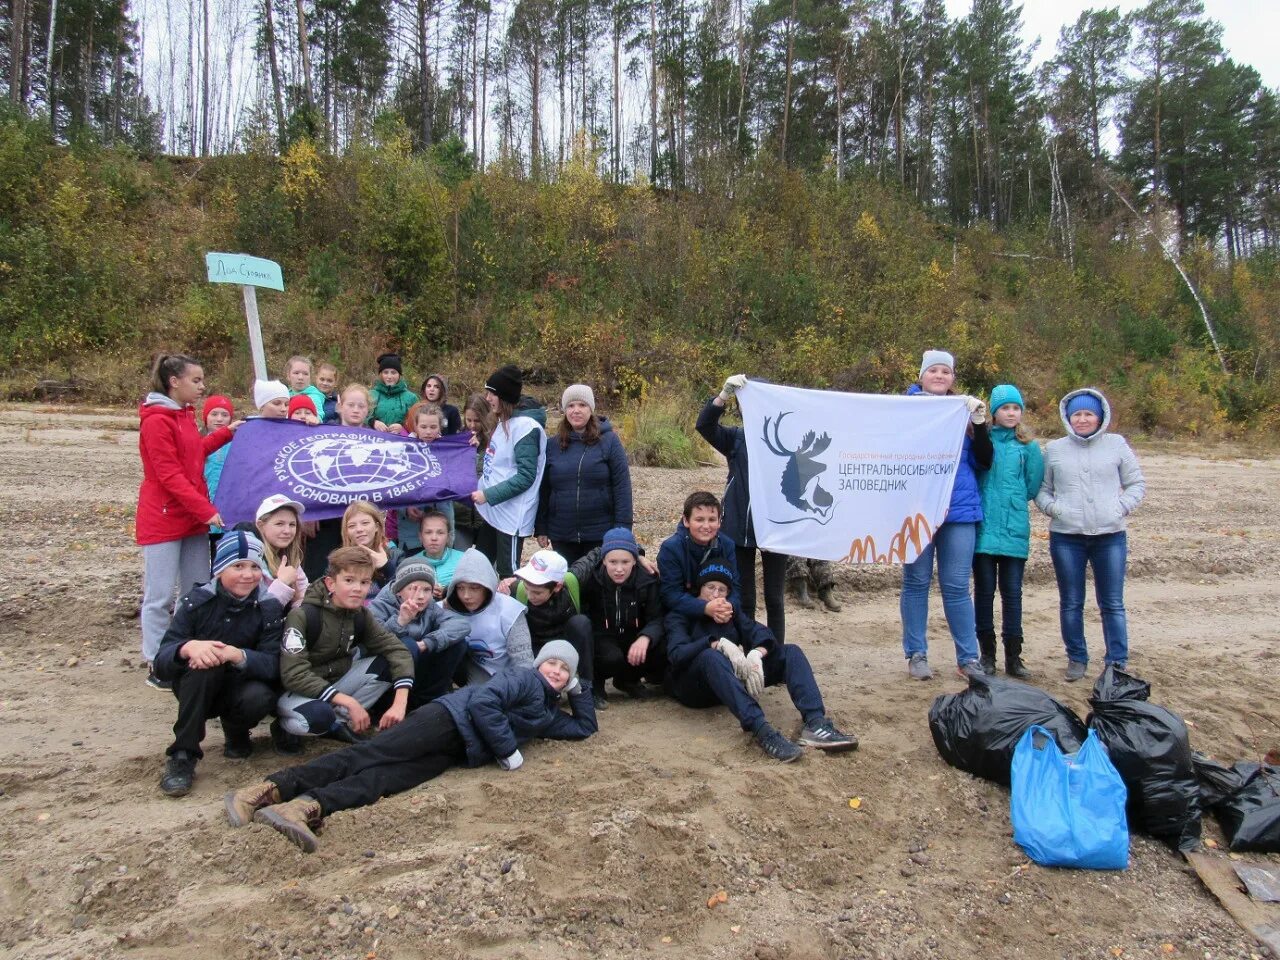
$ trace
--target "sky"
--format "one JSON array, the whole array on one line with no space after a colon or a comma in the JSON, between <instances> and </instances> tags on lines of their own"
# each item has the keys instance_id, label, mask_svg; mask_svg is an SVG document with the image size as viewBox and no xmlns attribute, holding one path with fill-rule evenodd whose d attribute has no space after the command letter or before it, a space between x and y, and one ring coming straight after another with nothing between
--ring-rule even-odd
<instances>
[{"instance_id":1,"label":"sky","mask_svg":"<svg viewBox=\"0 0 1280 960\"><path fill-rule=\"evenodd\" d=\"M1280 33L1280 0L1204 0L1206 15L1223 25L1223 44L1230 56L1237 61L1255 67L1267 87L1280 88L1280 46L1275 42ZM1119 7L1124 13L1145 5L1144 0L1023 0L1024 39L1029 42L1039 37L1041 42L1033 57L1033 65L1037 65L1053 55L1061 26L1075 22L1081 13L1090 8ZM964 17L972 7L971 0L946 0L948 14L953 18Z\"/></svg>"}]
</instances>

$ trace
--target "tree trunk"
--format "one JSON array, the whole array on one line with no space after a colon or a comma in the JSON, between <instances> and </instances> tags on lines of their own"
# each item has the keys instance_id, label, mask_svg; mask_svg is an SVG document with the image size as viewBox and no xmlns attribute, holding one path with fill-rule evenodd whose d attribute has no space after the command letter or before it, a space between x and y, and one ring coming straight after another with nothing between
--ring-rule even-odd
<instances>
[{"instance_id":1,"label":"tree trunk","mask_svg":"<svg viewBox=\"0 0 1280 960\"><path fill-rule=\"evenodd\" d=\"M649 41L651 64L650 103L650 173L651 181L656 183L658 178L658 143L657 120L658 79L656 0L649 0L649 16L650 22Z\"/></svg>"},{"instance_id":2,"label":"tree trunk","mask_svg":"<svg viewBox=\"0 0 1280 960\"><path fill-rule=\"evenodd\" d=\"M296 0L297 23L299 38L299 56L302 67L304 103L309 108L314 108L314 102L311 69L304 0Z\"/></svg>"},{"instance_id":3,"label":"tree trunk","mask_svg":"<svg viewBox=\"0 0 1280 960\"><path fill-rule=\"evenodd\" d=\"M27 15L27 0L11 0L10 43L10 81L9 98L13 107L21 109L23 105L22 91L23 87L22 67L24 42L26 34L25 27Z\"/></svg>"},{"instance_id":4,"label":"tree trunk","mask_svg":"<svg viewBox=\"0 0 1280 960\"><path fill-rule=\"evenodd\" d=\"M56 73L54 63L55 41L57 18L58 0L51 0L47 40L46 57L47 84L46 95L49 109L51 130L56 132Z\"/></svg>"},{"instance_id":5,"label":"tree trunk","mask_svg":"<svg viewBox=\"0 0 1280 960\"><path fill-rule=\"evenodd\" d=\"M209 0L202 0L203 26L202 49L201 86L201 132L200 136L201 150L201 156L208 156L210 143L209 116L209 97L210 43L210 23Z\"/></svg>"},{"instance_id":6,"label":"tree trunk","mask_svg":"<svg viewBox=\"0 0 1280 960\"><path fill-rule=\"evenodd\" d=\"M784 166L787 165L787 146L791 100L794 42L794 24L797 6L797 0L791 0L791 6L787 29L787 44L785 68L785 82L784 107L781 141L780 159Z\"/></svg>"},{"instance_id":7,"label":"tree trunk","mask_svg":"<svg viewBox=\"0 0 1280 960\"><path fill-rule=\"evenodd\" d=\"M423 147L430 147L432 140L432 114L428 81L430 70L428 54L428 0L418 0L416 11L416 23L418 51L419 90L420 128Z\"/></svg>"},{"instance_id":8,"label":"tree trunk","mask_svg":"<svg viewBox=\"0 0 1280 960\"><path fill-rule=\"evenodd\" d=\"M267 48L270 77L272 86L273 102L277 127L277 141L281 151L285 149L286 127L281 79L276 46L273 7L273 0L263 0L264 14L265 40Z\"/></svg>"},{"instance_id":9,"label":"tree trunk","mask_svg":"<svg viewBox=\"0 0 1280 960\"><path fill-rule=\"evenodd\" d=\"M611 121L612 135L611 167L612 179L616 184L620 179L620 156L622 145L620 98L620 25L615 17L613 35L612 74L613 83Z\"/></svg>"},{"instance_id":10,"label":"tree trunk","mask_svg":"<svg viewBox=\"0 0 1280 960\"><path fill-rule=\"evenodd\" d=\"M491 2L486 4L485 37L483 62L482 60L480 143L480 169L484 170L486 163L487 117L487 77L490 55L490 29L492 10Z\"/></svg>"}]
</instances>

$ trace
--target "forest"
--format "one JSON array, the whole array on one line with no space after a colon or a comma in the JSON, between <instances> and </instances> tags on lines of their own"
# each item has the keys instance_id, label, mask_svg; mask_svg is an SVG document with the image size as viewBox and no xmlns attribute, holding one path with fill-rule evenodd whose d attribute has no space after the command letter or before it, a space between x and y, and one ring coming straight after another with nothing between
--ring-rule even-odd
<instances>
[{"instance_id":1,"label":"forest","mask_svg":"<svg viewBox=\"0 0 1280 960\"><path fill-rule=\"evenodd\" d=\"M235 249L281 262L287 291L261 297L269 358L304 352L335 360L351 379L369 379L377 352L402 349L414 376L439 367L471 387L493 361L517 357L535 384L585 380L626 410L633 431L660 427L693 396L737 369L800 385L870 391L902 390L927 345L953 349L967 390L1014 379L1051 430L1060 391L1088 381L1114 393L1129 430L1154 435L1274 435L1280 424L1278 221L1280 214L1280 103L1253 67L1232 60L1201 0L1153 0L1130 14L1098 6L1064 28L1038 63L1021 35L1021 6L1011 0L975 0L968 14L952 19L940 0L143 0L10 0L0 22L0 395L27 397L40 377L73 378L86 397L117 401L137 396L150 352L164 348L197 352L226 391L245 394L248 366L238 292L204 283L203 252Z\"/></svg>"}]
</instances>

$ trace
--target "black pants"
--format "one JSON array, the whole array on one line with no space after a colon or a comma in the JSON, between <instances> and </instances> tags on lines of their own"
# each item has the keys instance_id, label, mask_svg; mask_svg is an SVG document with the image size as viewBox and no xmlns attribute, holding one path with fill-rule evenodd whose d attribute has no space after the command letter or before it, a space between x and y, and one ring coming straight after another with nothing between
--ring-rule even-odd
<instances>
[{"instance_id":1,"label":"black pants","mask_svg":"<svg viewBox=\"0 0 1280 960\"><path fill-rule=\"evenodd\" d=\"M602 540L592 541L552 541L552 548L563 556L570 567L579 559L585 556L593 550L602 546Z\"/></svg>"},{"instance_id":2,"label":"black pants","mask_svg":"<svg viewBox=\"0 0 1280 960\"><path fill-rule=\"evenodd\" d=\"M491 552L476 544L482 551L495 567L500 579L504 579L513 575L520 565L520 560L523 548L524 538L502 532L494 529L494 537Z\"/></svg>"},{"instance_id":3,"label":"black pants","mask_svg":"<svg viewBox=\"0 0 1280 960\"><path fill-rule=\"evenodd\" d=\"M760 550L765 608L768 627L780 644L785 642L785 592L787 556ZM755 619L756 603L755 560L756 548L736 546L735 553L741 588L742 611L751 619Z\"/></svg>"},{"instance_id":4,"label":"black pants","mask_svg":"<svg viewBox=\"0 0 1280 960\"><path fill-rule=\"evenodd\" d=\"M309 581L313 583L322 578L326 573L329 553L342 546L342 518L332 518L318 521L316 535L306 541L303 563L303 568Z\"/></svg>"},{"instance_id":5,"label":"black pants","mask_svg":"<svg viewBox=\"0 0 1280 960\"><path fill-rule=\"evenodd\" d=\"M468 647L466 641L462 640L440 651L434 652L422 652L414 641L405 641L415 662L415 681L409 695L408 705L410 709L416 709L429 703L452 690L454 675L467 657Z\"/></svg>"},{"instance_id":6,"label":"black pants","mask_svg":"<svg viewBox=\"0 0 1280 960\"><path fill-rule=\"evenodd\" d=\"M432 703L415 712L390 730L379 733L371 739L318 757L302 765L270 774L267 779L277 785L282 799L288 801L306 793L318 801L323 815L371 804L383 797L404 791L436 777L448 769L466 762L465 745L453 719L443 705Z\"/></svg>"},{"instance_id":7,"label":"black pants","mask_svg":"<svg viewBox=\"0 0 1280 960\"><path fill-rule=\"evenodd\" d=\"M177 751L185 751L199 758L204 756L200 745L205 736L207 719L220 716L225 731L229 737L239 733L246 734L272 711L278 694L269 683L255 679L245 679L242 672L226 664L210 669L186 669L173 683L173 692L178 702L178 716L173 728L175 740L166 752L170 755Z\"/></svg>"},{"instance_id":8,"label":"black pants","mask_svg":"<svg viewBox=\"0 0 1280 960\"><path fill-rule=\"evenodd\" d=\"M543 645L553 639L567 640L577 653L579 658L578 675L585 680L594 681L595 676L594 665L595 654L593 632L589 618L582 614L574 614L566 623L563 632L563 636L532 640L532 648L535 658Z\"/></svg>"},{"instance_id":9,"label":"black pants","mask_svg":"<svg viewBox=\"0 0 1280 960\"><path fill-rule=\"evenodd\" d=\"M627 654L635 638L626 639L615 634L597 633L594 638L596 689L602 691L607 680L612 679L617 683L636 683L645 680L654 683L661 683L664 678L667 664L665 640L661 639L651 642L644 661L639 666L632 666L627 660Z\"/></svg>"}]
</instances>

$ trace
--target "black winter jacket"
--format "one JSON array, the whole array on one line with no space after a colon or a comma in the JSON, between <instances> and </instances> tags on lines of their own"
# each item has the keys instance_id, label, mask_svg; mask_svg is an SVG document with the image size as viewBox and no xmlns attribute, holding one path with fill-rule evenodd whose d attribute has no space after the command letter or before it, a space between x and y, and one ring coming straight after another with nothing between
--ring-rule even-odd
<instances>
[{"instance_id":1,"label":"black winter jacket","mask_svg":"<svg viewBox=\"0 0 1280 960\"><path fill-rule=\"evenodd\" d=\"M627 646L641 635L647 636L657 645L665 635L658 579L637 562L628 578L623 584L615 584L609 577L603 565L602 550L596 548L576 562L570 570L579 580L582 611L591 620L593 631L597 636L608 636Z\"/></svg>"},{"instance_id":2,"label":"black winter jacket","mask_svg":"<svg viewBox=\"0 0 1280 960\"><path fill-rule=\"evenodd\" d=\"M723 564L732 572L734 582L729 598L736 609L740 602L740 582L736 559L735 544L723 531L718 534L716 540L704 547L697 544L690 535L682 520L677 525L675 533L661 544L658 555L660 590L663 607L669 612L679 612L689 617L701 616L706 604L696 596L694 586L702 568L712 562Z\"/></svg>"},{"instance_id":3,"label":"black winter jacket","mask_svg":"<svg viewBox=\"0 0 1280 960\"><path fill-rule=\"evenodd\" d=\"M534 668L514 667L499 673L482 685L469 685L435 700L447 709L466 746L467 766L479 766L497 758L508 758L524 743L535 738L581 740L589 737L598 730L590 684L582 680L579 691L569 696L571 716L558 708L560 696Z\"/></svg>"},{"instance_id":4,"label":"black winter jacket","mask_svg":"<svg viewBox=\"0 0 1280 960\"><path fill-rule=\"evenodd\" d=\"M285 611L279 602L261 584L254 593L243 599L231 596L216 579L196 587L182 598L161 643L154 662L154 670L160 679L173 680L187 669L187 661L178 655L182 645L193 639L217 641L245 649L246 659L242 667L246 678L262 680L274 684L279 684L279 658Z\"/></svg>"},{"instance_id":5,"label":"black winter jacket","mask_svg":"<svg viewBox=\"0 0 1280 960\"><path fill-rule=\"evenodd\" d=\"M723 500L723 531L737 546L756 547L751 514L750 494L748 484L748 454L744 429L737 427L726 427L719 423L727 408L715 405L713 397L701 409L694 428L709 444L726 458L728 470Z\"/></svg>"}]
</instances>

